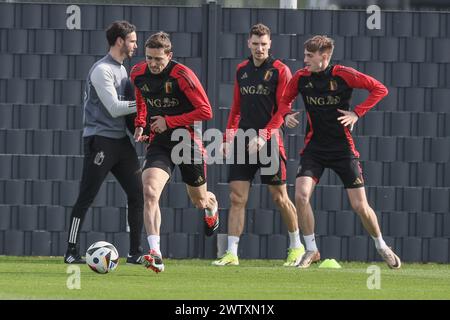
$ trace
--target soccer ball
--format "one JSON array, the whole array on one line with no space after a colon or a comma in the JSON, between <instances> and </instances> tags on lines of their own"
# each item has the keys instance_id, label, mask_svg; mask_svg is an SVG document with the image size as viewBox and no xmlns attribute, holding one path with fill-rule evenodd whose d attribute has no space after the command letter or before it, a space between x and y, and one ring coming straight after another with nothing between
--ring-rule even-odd
<instances>
[{"instance_id":1,"label":"soccer ball","mask_svg":"<svg viewBox=\"0 0 450 320\"><path fill-rule=\"evenodd\" d=\"M86 262L90 268L94 271L98 273L103 274L110 272L116 269L118 265L119 259L119 255L117 250L111 243L104 241L98 241L93 244L87 249L86 256Z\"/></svg>"}]
</instances>

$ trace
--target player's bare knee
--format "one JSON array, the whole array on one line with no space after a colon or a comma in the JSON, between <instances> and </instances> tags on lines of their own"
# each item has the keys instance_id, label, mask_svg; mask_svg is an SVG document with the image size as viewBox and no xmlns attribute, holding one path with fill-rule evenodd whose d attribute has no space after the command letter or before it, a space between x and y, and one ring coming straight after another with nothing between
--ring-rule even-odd
<instances>
[{"instance_id":1,"label":"player's bare knee","mask_svg":"<svg viewBox=\"0 0 450 320\"><path fill-rule=\"evenodd\" d=\"M370 215L370 209L369 205L365 202L359 202L352 204L352 205L353 210L360 216L367 217Z\"/></svg>"},{"instance_id":2,"label":"player's bare knee","mask_svg":"<svg viewBox=\"0 0 450 320\"><path fill-rule=\"evenodd\" d=\"M295 195L295 202L296 206L304 207L308 205L310 200L310 198L308 194L304 192L297 192Z\"/></svg>"},{"instance_id":3,"label":"player's bare knee","mask_svg":"<svg viewBox=\"0 0 450 320\"><path fill-rule=\"evenodd\" d=\"M233 192L230 193L230 197L231 205L233 205L235 207L245 207L247 200L247 198L243 196Z\"/></svg>"},{"instance_id":4,"label":"player's bare knee","mask_svg":"<svg viewBox=\"0 0 450 320\"><path fill-rule=\"evenodd\" d=\"M150 186L145 186L143 190L144 196L144 201L148 203L158 203L159 201L159 196L154 188Z\"/></svg>"},{"instance_id":5,"label":"player's bare knee","mask_svg":"<svg viewBox=\"0 0 450 320\"><path fill-rule=\"evenodd\" d=\"M286 196L281 193L276 193L278 194L273 194L272 197L273 202L279 207L283 207L287 205L289 200L287 196Z\"/></svg>"}]
</instances>

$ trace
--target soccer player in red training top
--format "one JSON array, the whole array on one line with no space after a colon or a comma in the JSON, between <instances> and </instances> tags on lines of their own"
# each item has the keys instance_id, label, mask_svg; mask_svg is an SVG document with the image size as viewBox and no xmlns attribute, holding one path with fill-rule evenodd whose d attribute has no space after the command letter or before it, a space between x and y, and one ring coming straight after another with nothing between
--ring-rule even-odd
<instances>
[{"instance_id":1,"label":"soccer player in red training top","mask_svg":"<svg viewBox=\"0 0 450 320\"><path fill-rule=\"evenodd\" d=\"M269 28L262 24L255 24L249 32L248 46L251 52L251 56L237 66L233 102L222 149L225 154L234 152L234 163L230 165L229 170L230 199L231 203L228 220L228 248L226 252L220 259L213 262L216 266L233 265L238 265L238 242L244 228L245 210L251 184L257 171L261 169L261 183L267 184L273 200L279 209L289 232L290 243L287 259L283 266L296 266L304 252L304 248L300 241L296 210L288 195L286 185L286 157L280 128L283 124L273 125L272 117L276 112L283 92L292 75L288 67L279 60L272 57L269 53L271 44ZM272 172L264 170L268 167L259 157L252 163L249 156L261 150L263 146L274 153L270 152L270 164L277 164ZM242 129L247 132L254 128L255 136L249 142L241 145L237 141L239 134L238 129ZM235 163L240 154L244 156L242 163ZM229 148L232 142L233 151Z\"/></svg>"},{"instance_id":2,"label":"soccer player in red training top","mask_svg":"<svg viewBox=\"0 0 450 320\"><path fill-rule=\"evenodd\" d=\"M160 196L177 162L171 156L171 151L178 141L171 141L172 134L176 129L185 130L191 138L188 152L200 151L188 163L184 162L179 165L183 181L186 183L188 195L193 203L197 208L205 210L205 234L211 236L219 226L218 205L213 193L207 191L206 180L206 167L202 155L204 150L201 142L196 137L192 127L195 121L208 120L212 118L212 109L207 96L201 84L195 74L187 67L173 60L172 46L168 34L159 32L150 36L146 42L145 49L146 60L134 66L131 72L131 79L135 86L137 109L137 116L135 120L135 141L144 141L147 137L143 135L144 128L150 127L149 143L143 168L144 208L144 223L147 232L150 249L149 254L143 256L145 266L156 272L165 271L160 249L160 232L161 214L159 204Z\"/></svg>"},{"instance_id":3,"label":"soccer player in red training top","mask_svg":"<svg viewBox=\"0 0 450 320\"><path fill-rule=\"evenodd\" d=\"M290 105L300 92L306 108L307 122L304 148L300 151L301 157L300 164L297 175L295 201L301 230L304 236L306 247L306 252L298 265L301 268L308 268L312 262L320 261L320 254L316 245L314 233L314 219L310 201L311 195L325 168L330 168L338 174L347 191L351 206L361 219L363 225L373 239L377 250L390 268L397 269L402 265L399 258L386 244L382 236L375 212L369 205L366 196L363 177L359 161L359 154L355 147L351 133L353 126L360 118L380 101L388 92L386 87L377 80L354 69L340 65L331 65L330 61L334 47L334 40L325 36L315 36L304 43L304 58L305 68L298 70L289 83L282 98L279 112L276 116L276 122L282 122L285 115L285 124L292 129L299 123L296 118L298 112L290 113ZM369 90L369 95L366 100L350 111L350 100L353 88L359 88Z\"/></svg>"}]
</instances>

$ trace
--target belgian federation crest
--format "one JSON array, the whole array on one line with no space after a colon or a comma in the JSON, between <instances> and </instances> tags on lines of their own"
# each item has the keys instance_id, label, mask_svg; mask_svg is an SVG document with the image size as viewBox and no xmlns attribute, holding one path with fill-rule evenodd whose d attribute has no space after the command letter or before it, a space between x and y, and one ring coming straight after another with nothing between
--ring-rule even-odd
<instances>
[{"instance_id":1,"label":"belgian federation crest","mask_svg":"<svg viewBox=\"0 0 450 320\"><path fill-rule=\"evenodd\" d=\"M269 71L268 69L265 73L264 77L264 81L268 81L272 78L273 74L273 70L271 68Z\"/></svg>"},{"instance_id":2,"label":"belgian federation crest","mask_svg":"<svg viewBox=\"0 0 450 320\"><path fill-rule=\"evenodd\" d=\"M167 94L171 94L173 92L173 88L172 83L171 81L167 81L165 84L165 93Z\"/></svg>"},{"instance_id":3,"label":"belgian federation crest","mask_svg":"<svg viewBox=\"0 0 450 320\"><path fill-rule=\"evenodd\" d=\"M330 91L336 91L338 86L337 83L337 81L335 80L331 80L329 84L329 87Z\"/></svg>"},{"instance_id":4,"label":"belgian federation crest","mask_svg":"<svg viewBox=\"0 0 450 320\"><path fill-rule=\"evenodd\" d=\"M96 155L94 159L94 164L99 166L102 165L103 161L104 161L105 155L103 151L99 151Z\"/></svg>"}]
</instances>

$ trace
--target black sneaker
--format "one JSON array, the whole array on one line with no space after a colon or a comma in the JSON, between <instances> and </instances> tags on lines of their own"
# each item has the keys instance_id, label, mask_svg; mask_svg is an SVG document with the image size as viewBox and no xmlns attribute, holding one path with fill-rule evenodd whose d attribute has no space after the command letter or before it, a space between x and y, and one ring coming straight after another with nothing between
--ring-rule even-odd
<instances>
[{"instance_id":1,"label":"black sneaker","mask_svg":"<svg viewBox=\"0 0 450 320\"><path fill-rule=\"evenodd\" d=\"M77 250L72 250L68 249L66 252L66 254L64 256L64 263L69 264L86 264L86 262L81 256L78 252Z\"/></svg>"},{"instance_id":2,"label":"black sneaker","mask_svg":"<svg viewBox=\"0 0 450 320\"><path fill-rule=\"evenodd\" d=\"M139 254L132 255L128 254L126 261L127 264L134 264L139 265L137 264L142 264L142 253L137 253Z\"/></svg>"}]
</instances>

